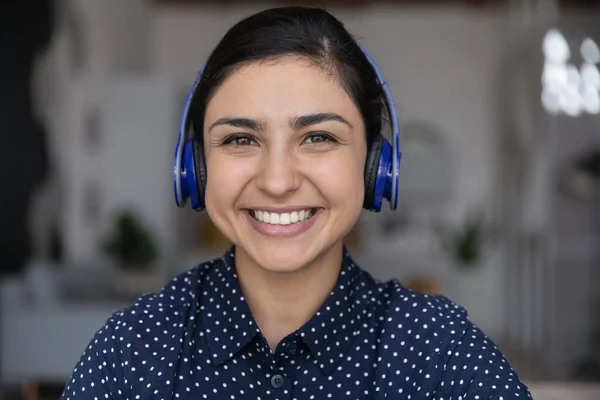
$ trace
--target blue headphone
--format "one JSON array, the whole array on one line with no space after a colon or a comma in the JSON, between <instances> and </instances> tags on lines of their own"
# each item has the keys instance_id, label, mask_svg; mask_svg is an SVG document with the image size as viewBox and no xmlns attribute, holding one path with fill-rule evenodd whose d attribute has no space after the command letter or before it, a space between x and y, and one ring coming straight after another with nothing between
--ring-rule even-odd
<instances>
[{"instance_id":1,"label":"blue headphone","mask_svg":"<svg viewBox=\"0 0 600 400\"><path fill-rule=\"evenodd\" d=\"M399 138L398 118L392 96L387 83L380 69L374 60L363 47L358 45L376 72L378 80L384 92L387 111L389 115L393 140L392 144L379 133L370 145L368 152L364 173L365 187L365 196L363 206L366 210L380 212L384 198L389 201L392 210L397 209L398 199L399 169L401 157ZM189 110L204 69L204 66L198 74L190 90L185 103L180 122L179 132L174 159L174 192L176 204L180 207L184 207L189 197L193 209L199 211L205 209L206 168L201 135L198 139L189 134L192 126Z\"/></svg>"}]
</instances>

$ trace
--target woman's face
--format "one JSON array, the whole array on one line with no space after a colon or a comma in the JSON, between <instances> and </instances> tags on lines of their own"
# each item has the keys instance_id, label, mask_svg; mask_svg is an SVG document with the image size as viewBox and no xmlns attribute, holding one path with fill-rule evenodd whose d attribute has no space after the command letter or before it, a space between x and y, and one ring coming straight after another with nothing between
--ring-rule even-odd
<instances>
[{"instance_id":1,"label":"woman's face","mask_svg":"<svg viewBox=\"0 0 600 400\"><path fill-rule=\"evenodd\" d=\"M213 222L236 246L261 267L273 271L296 271L332 251L339 251L343 240L356 222L361 212L364 195L363 174L366 156L366 143L364 123L357 107L338 82L337 77L304 60L286 58L273 62L252 63L237 70L217 90L207 106L204 124L204 140L207 170L206 209Z\"/></svg>"}]
</instances>

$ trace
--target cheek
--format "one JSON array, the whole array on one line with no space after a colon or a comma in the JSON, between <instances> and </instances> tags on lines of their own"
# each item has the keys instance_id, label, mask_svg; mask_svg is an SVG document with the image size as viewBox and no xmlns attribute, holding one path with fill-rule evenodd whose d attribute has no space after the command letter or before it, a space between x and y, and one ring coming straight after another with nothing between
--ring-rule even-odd
<instances>
[{"instance_id":1,"label":"cheek","mask_svg":"<svg viewBox=\"0 0 600 400\"><path fill-rule=\"evenodd\" d=\"M352 209L357 208L361 209L364 197L364 157L353 153L351 154L339 154L334 157L324 157L319 163L314 163L313 176L318 185L319 189L323 194L331 205L342 206Z\"/></svg>"},{"instance_id":2,"label":"cheek","mask_svg":"<svg viewBox=\"0 0 600 400\"><path fill-rule=\"evenodd\" d=\"M205 196L207 211L214 210L213 212L220 213L227 211L240 195L247 183L251 178L253 168L246 162L242 159L238 159L234 162L224 154L213 153L212 155L207 155L206 161L207 175L207 186Z\"/></svg>"}]
</instances>

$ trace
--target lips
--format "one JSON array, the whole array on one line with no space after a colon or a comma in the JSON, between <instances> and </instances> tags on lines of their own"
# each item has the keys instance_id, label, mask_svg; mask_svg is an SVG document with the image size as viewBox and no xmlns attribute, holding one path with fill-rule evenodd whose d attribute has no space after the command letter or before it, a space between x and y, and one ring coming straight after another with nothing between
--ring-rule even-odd
<instances>
[{"instance_id":1,"label":"lips","mask_svg":"<svg viewBox=\"0 0 600 400\"><path fill-rule=\"evenodd\" d=\"M286 238L299 235L309 229L315 222L322 213L323 208L298 207L296 208L288 208L283 210L255 209L247 209L245 213L252 228L259 233L267 237Z\"/></svg>"},{"instance_id":2,"label":"lips","mask_svg":"<svg viewBox=\"0 0 600 400\"><path fill-rule=\"evenodd\" d=\"M250 213L253 218L260 222L273 225L287 225L304 222L310 219L315 214L316 208L308 208L306 209L301 209L297 211L285 212L278 213L265 210L250 210Z\"/></svg>"}]
</instances>

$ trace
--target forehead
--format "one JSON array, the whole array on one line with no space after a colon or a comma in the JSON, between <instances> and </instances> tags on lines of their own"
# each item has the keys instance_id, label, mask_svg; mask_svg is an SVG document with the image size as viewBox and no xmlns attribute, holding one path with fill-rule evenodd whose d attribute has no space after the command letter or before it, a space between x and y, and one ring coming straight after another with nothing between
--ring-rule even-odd
<instances>
[{"instance_id":1,"label":"forehead","mask_svg":"<svg viewBox=\"0 0 600 400\"><path fill-rule=\"evenodd\" d=\"M337 76L334 72L317 66L305 59L293 58L289 57L273 61L254 62L240 67L227 78L217 90L207 106L205 124L210 119L218 118L226 114L244 114L248 116L260 116L266 119L281 117L288 118L292 115L320 112L336 112L352 118L352 114L358 115L358 110L350 96L342 87Z\"/></svg>"}]
</instances>

